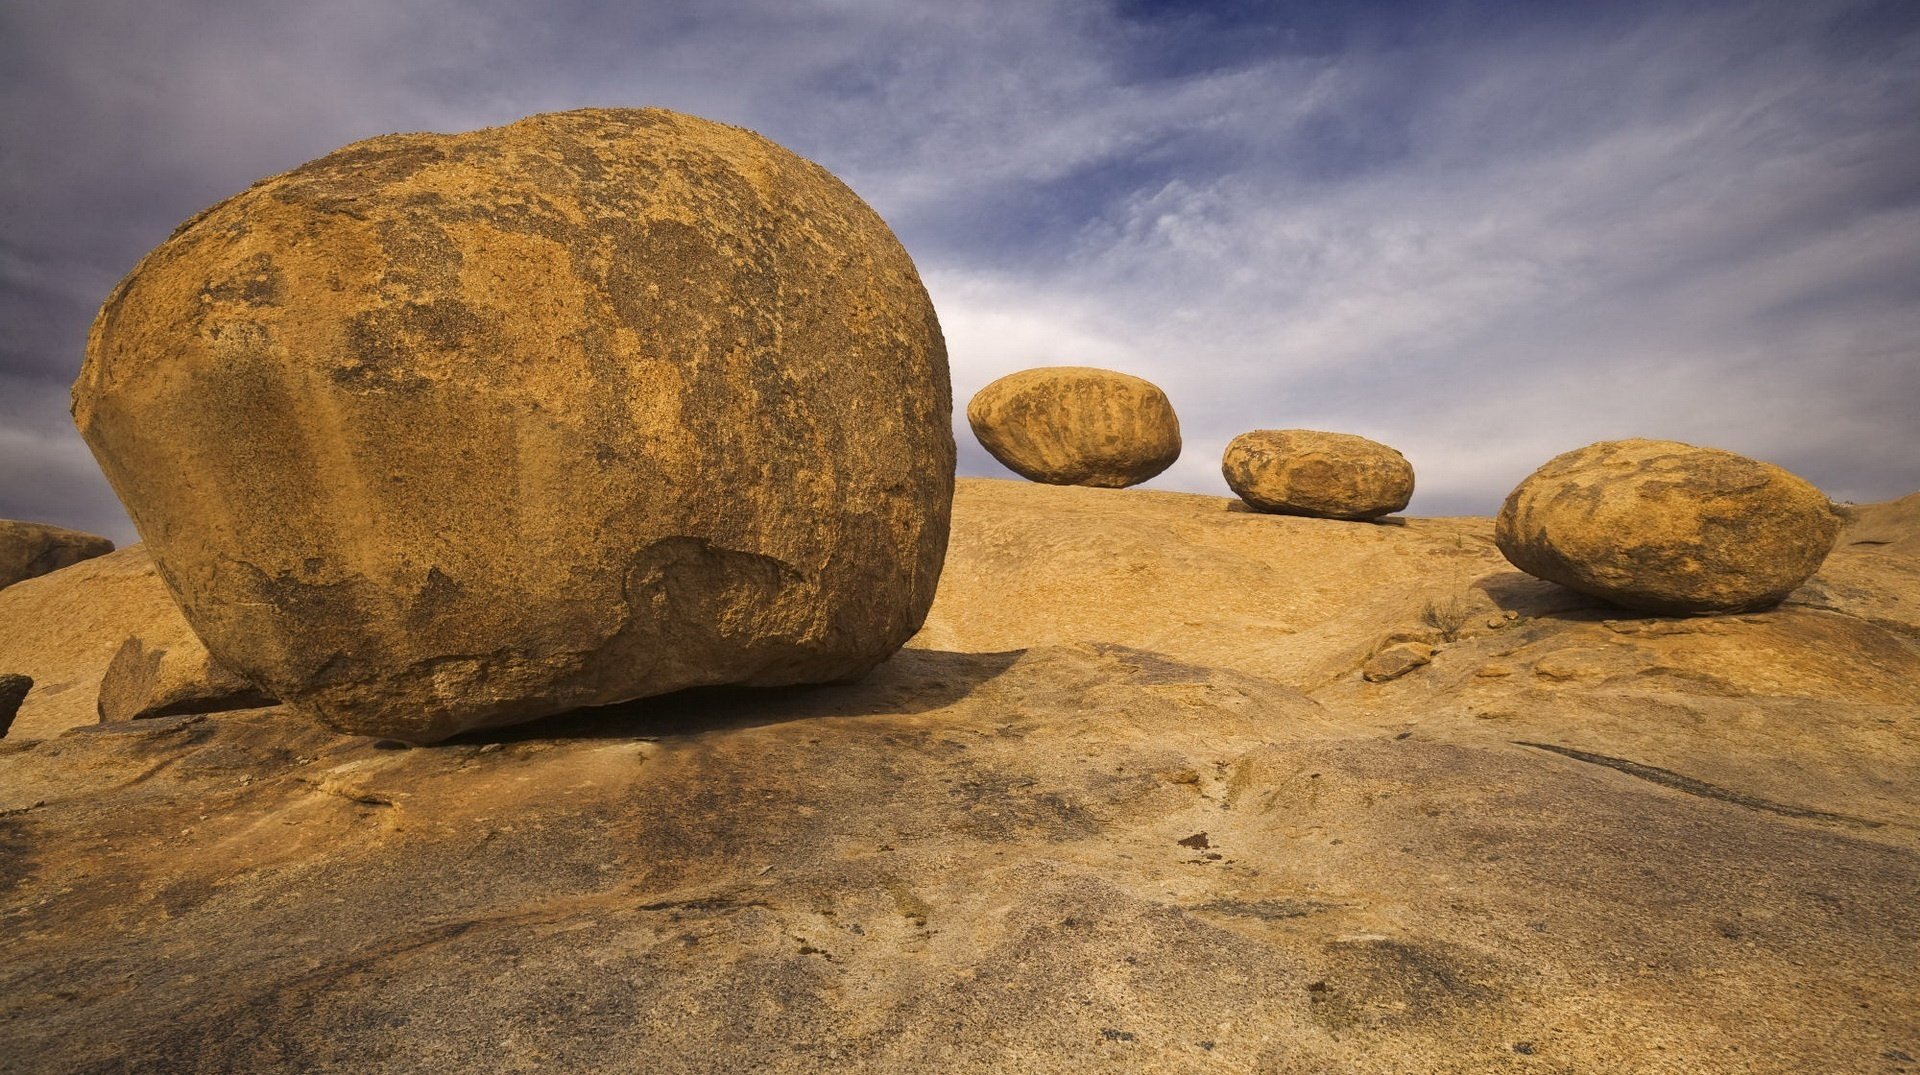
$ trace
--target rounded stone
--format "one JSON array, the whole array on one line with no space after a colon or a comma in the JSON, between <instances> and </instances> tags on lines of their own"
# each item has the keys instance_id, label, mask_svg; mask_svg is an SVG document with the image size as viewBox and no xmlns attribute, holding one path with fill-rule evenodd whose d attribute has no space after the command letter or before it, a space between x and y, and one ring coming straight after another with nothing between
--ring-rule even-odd
<instances>
[{"instance_id":1,"label":"rounded stone","mask_svg":"<svg viewBox=\"0 0 1920 1075\"><path fill-rule=\"evenodd\" d=\"M880 218L831 174L751 132L666 111L611 109L549 114L463 135L411 134L371 138L259 184L187 221L116 288L97 317L74 395L75 418L193 627L219 662L340 730L419 741L703 684L773 685L849 679L872 669L917 630L933 597L947 541L954 463L947 357L934 311L909 257Z\"/></svg>"},{"instance_id":2,"label":"rounded stone","mask_svg":"<svg viewBox=\"0 0 1920 1075\"><path fill-rule=\"evenodd\" d=\"M996 380L979 391L968 404L967 417L974 434L995 459L1027 479L1048 484L1122 488L1144 482L1164 471L1177 459L1182 448L1178 420L1164 391L1144 379L1096 367L1058 366L1024 370Z\"/></svg>"},{"instance_id":3,"label":"rounded stone","mask_svg":"<svg viewBox=\"0 0 1920 1075\"><path fill-rule=\"evenodd\" d=\"M1511 564L1532 575L1627 608L1671 614L1749 611L1774 605L1813 575L1834 545L1842 524L1841 516L1817 488L1781 468L1724 451L1669 441L1637 439L1597 443L1556 457L1522 481L1507 498L1496 521L1496 543Z\"/></svg>"},{"instance_id":4,"label":"rounded stone","mask_svg":"<svg viewBox=\"0 0 1920 1075\"><path fill-rule=\"evenodd\" d=\"M1222 469L1226 482L1242 500L1258 511L1332 519L1368 520L1406 508L1414 489L1414 469L1397 450L1360 436L1307 430L1256 430L1236 437L1223 454Z\"/></svg>"}]
</instances>

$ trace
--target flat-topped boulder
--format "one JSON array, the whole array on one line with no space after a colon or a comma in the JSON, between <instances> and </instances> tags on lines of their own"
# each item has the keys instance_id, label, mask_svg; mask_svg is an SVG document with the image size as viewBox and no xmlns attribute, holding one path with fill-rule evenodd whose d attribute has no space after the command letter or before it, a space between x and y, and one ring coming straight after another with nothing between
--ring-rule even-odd
<instances>
[{"instance_id":1,"label":"flat-topped boulder","mask_svg":"<svg viewBox=\"0 0 1920 1075\"><path fill-rule=\"evenodd\" d=\"M1779 467L1720 450L1667 441L1637 439L1597 443L1556 457L1522 481L1506 499L1496 523L1496 543L1511 563L1530 574L1623 607L1662 613L1703 613L1753 610L1775 605L1817 571L1839 535L1843 518L1817 488Z\"/></svg>"},{"instance_id":2,"label":"flat-topped boulder","mask_svg":"<svg viewBox=\"0 0 1920 1075\"><path fill-rule=\"evenodd\" d=\"M76 421L141 531L187 619L221 664L338 729L416 741L699 685L774 685L847 679L870 671L918 628L934 593L947 535L954 462L946 352L934 312L912 263L881 218L829 173L752 132L662 110L601 109L543 115L468 134L395 134L358 143L256 185L188 221L120 283L99 313L74 395Z\"/></svg>"},{"instance_id":3,"label":"flat-topped boulder","mask_svg":"<svg viewBox=\"0 0 1920 1075\"><path fill-rule=\"evenodd\" d=\"M969 403L966 414L974 434L993 457L1023 477L1046 484L1119 488L1141 483L1161 473L1180 456L1181 442L1178 420L1165 393L1152 383L1130 375L1093 367L1060 366L1028 369L998 379L979 391Z\"/></svg>"},{"instance_id":4,"label":"flat-topped boulder","mask_svg":"<svg viewBox=\"0 0 1920 1075\"><path fill-rule=\"evenodd\" d=\"M1250 506L1260 511L1331 519L1368 520L1406 508L1414 490L1414 470L1401 453L1379 442L1351 434L1290 429L1252 431L1236 437L1224 452L1222 470L1229 487Z\"/></svg>"}]
</instances>

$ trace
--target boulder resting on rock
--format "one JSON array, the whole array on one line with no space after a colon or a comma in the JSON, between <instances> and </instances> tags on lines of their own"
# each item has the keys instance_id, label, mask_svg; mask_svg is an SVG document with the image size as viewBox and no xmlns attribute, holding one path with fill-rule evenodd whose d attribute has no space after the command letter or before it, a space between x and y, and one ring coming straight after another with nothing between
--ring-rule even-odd
<instances>
[{"instance_id":1,"label":"boulder resting on rock","mask_svg":"<svg viewBox=\"0 0 1920 1075\"><path fill-rule=\"evenodd\" d=\"M845 679L867 673L917 629L933 596L947 537L954 463L946 353L934 311L909 257L879 217L831 174L751 132L661 110L599 109L544 115L468 134L399 134L362 141L254 186L185 223L118 286L98 314L75 393L75 418L197 632L220 663L341 730L418 741L702 684L772 685Z\"/></svg>"},{"instance_id":2,"label":"boulder resting on rock","mask_svg":"<svg viewBox=\"0 0 1920 1075\"><path fill-rule=\"evenodd\" d=\"M1749 611L1774 606L1817 571L1839 535L1842 519L1819 489L1781 468L1724 451L1669 441L1635 439L1598 443L1555 457L1520 483L1507 498L1496 521L1496 545L1513 565L1532 575L1626 608L1673 614Z\"/></svg>"},{"instance_id":3,"label":"boulder resting on rock","mask_svg":"<svg viewBox=\"0 0 1920 1075\"><path fill-rule=\"evenodd\" d=\"M1414 469L1398 451L1370 439L1350 434L1289 429L1252 431L1236 437L1224 452L1222 470L1229 487L1249 505L1260 511L1334 519L1368 520L1406 508L1414 489Z\"/></svg>"},{"instance_id":4,"label":"boulder resting on rock","mask_svg":"<svg viewBox=\"0 0 1920 1075\"><path fill-rule=\"evenodd\" d=\"M114 543L106 538L78 531L42 524L0 519L0 588L114 551Z\"/></svg>"},{"instance_id":5,"label":"boulder resting on rock","mask_svg":"<svg viewBox=\"0 0 1920 1075\"><path fill-rule=\"evenodd\" d=\"M1046 484L1120 488L1144 482L1167 469L1180 455L1181 441L1177 418L1164 392L1150 382L1134 376L1091 367L1059 366L1024 370L996 380L977 392L968 405L967 415L972 431L993 457L1023 477Z\"/></svg>"}]
</instances>

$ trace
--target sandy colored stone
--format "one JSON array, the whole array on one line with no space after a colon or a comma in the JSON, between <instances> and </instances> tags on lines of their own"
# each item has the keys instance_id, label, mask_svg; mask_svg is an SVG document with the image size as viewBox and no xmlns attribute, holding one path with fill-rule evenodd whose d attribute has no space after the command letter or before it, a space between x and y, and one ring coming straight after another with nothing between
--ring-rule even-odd
<instances>
[{"instance_id":1,"label":"sandy colored stone","mask_svg":"<svg viewBox=\"0 0 1920 1075\"><path fill-rule=\"evenodd\" d=\"M102 722L115 722L191 713L206 713L274 705L275 701L243 678L218 664L203 647L195 643L177 657L168 648L148 646L143 638L136 636L126 639L111 659L98 689L97 711Z\"/></svg>"},{"instance_id":2,"label":"sandy colored stone","mask_svg":"<svg viewBox=\"0 0 1920 1075\"><path fill-rule=\"evenodd\" d=\"M1736 612L1773 606L1813 575L1833 547L1843 520L1818 489L1783 469L1728 452L1668 441L1627 440L1599 443L1558 456L1527 477L1506 499L1497 521L1496 540L1505 557L1527 573L1627 608L1664 613Z\"/></svg>"},{"instance_id":3,"label":"sandy colored stone","mask_svg":"<svg viewBox=\"0 0 1920 1075\"><path fill-rule=\"evenodd\" d=\"M1260 511L1335 519L1367 520L1405 509L1414 491L1414 470L1400 453L1386 445L1355 435L1305 430L1256 430L1236 437L1224 452L1222 470L1229 487L1249 505Z\"/></svg>"},{"instance_id":4,"label":"sandy colored stone","mask_svg":"<svg viewBox=\"0 0 1920 1075\"><path fill-rule=\"evenodd\" d=\"M1893 554L1920 555L1920 492L1890 501L1846 506L1840 509L1845 521L1840 538L1841 544L1875 546L1881 551Z\"/></svg>"},{"instance_id":5,"label":"sandy colored stone","mask_svg":"<svg viewBox=\"0 0 1920 1075\"><path fill-rule=\"evenodd\" d=\"M103 537L49 525L0 519L0 588L114 551L114 542Z\"/></svg>"},{"instance_id":6,"label":"sandy colored stone","mask_svg":"<svg viewBox=\"0 0 1920 1075\"><path fill-rule=\"evenodd\" d=\"M1180 455L1181 443L1178 420L1163 390L1141 378L1098 368L1063 366L1028 369L998 379L974 394L966 413L974 434L994 458L1025 478L1047 484L1120 488L1146 481L1168 468Z\"/></svg>"},{"instance_id":7,"label":"sandy colored stone","mask_svg":"<svg viewBox=\"0 0 1920 1075\"><path fill-rule=\"evenodd\" d=\"M143 534L188 618L220 662L338 728L417 741L705 683L786 684L850 678L868 671L917 629L934 592L946 538L954 460L945 344L914 266L881 219L829 173L750 132L664 111L612 109L550 114L463 135L413 134L372 138L260 183L189 221L130 273L100 311L75 393L75 419Z\"/></svg>"},{"instance_id":8,"label":"sandy colored stone","mask_svg":"<svg viewBox=\"0 0 1920 1075\"><path fill-rule=\"evenodd\" d=\"M792 690L691 692L560 718L475 742L396 751L263 710L102 725L0 752L0 906L10 942L0 969L0 1064L11 1071L614 1072L867 1072L1481 1073L1491 1070L1785 1074L1895 1070L1920 1036L1920 924L1911 912L1920 872L1920 628L1913 561L1870 545L1839 547L1812 581L1770 612L1724 617L1637 617L1511 569L1482 517L1363 527L1247 512L1226 498L967 480L957 488L953 556L927 630L861 683ZM1438 652L1421 672L1375 685L1355 672L1378 640L1437 632ZM1546 659L1587 668L1578 678L1477 674L1496 662L1521 672Z\"/></svg>"},{"instance_id":9,"label":"sandy colored stone","mask_svg":"<svg viewBox=\"0 0 1920 1075\"><path fill-rule=\"evenodd\" d=\"M131 708L102 698L102 685L117 657L132 639L139 639L147 655L144 698L165 697L173 701L227 698L252 690L212 659L179 611L142 544L137 544L0 590L0 671L24 673L36 681L9 734L13 738L44 738L100 720L104 711L124 720L148 707L143 703Z\"/></svg>"},{"instance_id":10,"label":"sandy colored stone","mask_svg":"<svg viewBox=\"0 0 1920 1075\"><path fill-rule=\"evenodd\" d=\"M1430 663L1436 647L1422 642L1404 641L1385 646L1366 660L1361 669L1363 677L1367 682L1376 683L1391 681L1405 675Z\"/></svg>"}]
</instances>

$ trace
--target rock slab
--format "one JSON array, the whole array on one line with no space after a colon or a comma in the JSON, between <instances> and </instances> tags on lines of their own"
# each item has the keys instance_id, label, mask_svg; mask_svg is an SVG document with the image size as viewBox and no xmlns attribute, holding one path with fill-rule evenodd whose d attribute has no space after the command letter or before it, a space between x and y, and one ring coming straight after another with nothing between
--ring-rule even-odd
<instances>
[{"instance_id":1,"label":"rock slab","mask_svg":"<svg viewBox=\"0 0 1920 1075\"><path fill-rule=\"evenodd\" d=\"M1673 614L1750 611L1776 605L1817 571L1839 536L1843 518L1817 488L1781 468L1724 451L1669 441L1637 439L1598 443L1554 458L1520 483L1507 498L1496 521L1496 545L1513 565L1532 575L1626 608Z\"/></svg>"},{"instance_id":2,"label":"rock slab","mask_svg":"<svg viewBox=\"0 0 1920 1075\"><path fill-rule=\"evenodd\" d=\"M1405 509L1414 491L1414 470L1401 453L1381 443L1356 435L1306 430L1257 430L1236 437L1224 452L1222 470L1228 486L1250 506L1265 512L1334 519L1367 520Z\"/></svg>"},{"instance_id":3,"label":"rock slab","mask_svg":"<svg viewBox=\"0 0 1920 1075\"><path fill-rule=\"evenodd\" d=\"M112 551L115 543L104 537L48 525L10 520L0 520L0 589Z\"/></svg>"},{"instance_id":4,"label":"rock slab","mask_svg":"<svg viewBox=\"0 0 1920 1075\"><path fill-rule=\"evenodd\" d=\"M604 109L542 115L476 133L395 135L366 140L259 184L190 220L125 278L99 312L74 396L76 421L143 535L187 618L220 663L341 730L418 741L707 683L784 684L851 678L872 669L917 629L932 599L946 543L954 463L946 353L934 312L910 259L878 216L829 173L751 132L661 110Z\"/></svg>"},{"instance_id":5,"label":"rock slab","mask_svg":"<svg viewBox=\"0 0 1920 1075\"><path fill-rule=\"evenodd\" d=\"M1023 477L1045 484L1121 488L1149 480L1169 467L1180 455L1181 441L1177 417L1163 390L1140 378L1099 368L1064 366L1029 369L998 379L979 391L968 404L967 417L974 434L993 457Z\"/></svg>"},{"instance_id":6,"label":"rock slab","mask_svg":"<svg viewBox=\"0 0 1920 1075\"><path fill-rule=\"evenodd\" d=\"M10 733L13 739L46 738L102 720L156 715L155 708L185 703L187 712L231 709L258 697L253 688L211 657L175 605L144 546L137 544L0 590L0 670L30 676L37 685L21 706ZM137 681L126 677L128 650L137 645L142 654Z\"/></svg>"}]
</instances>

